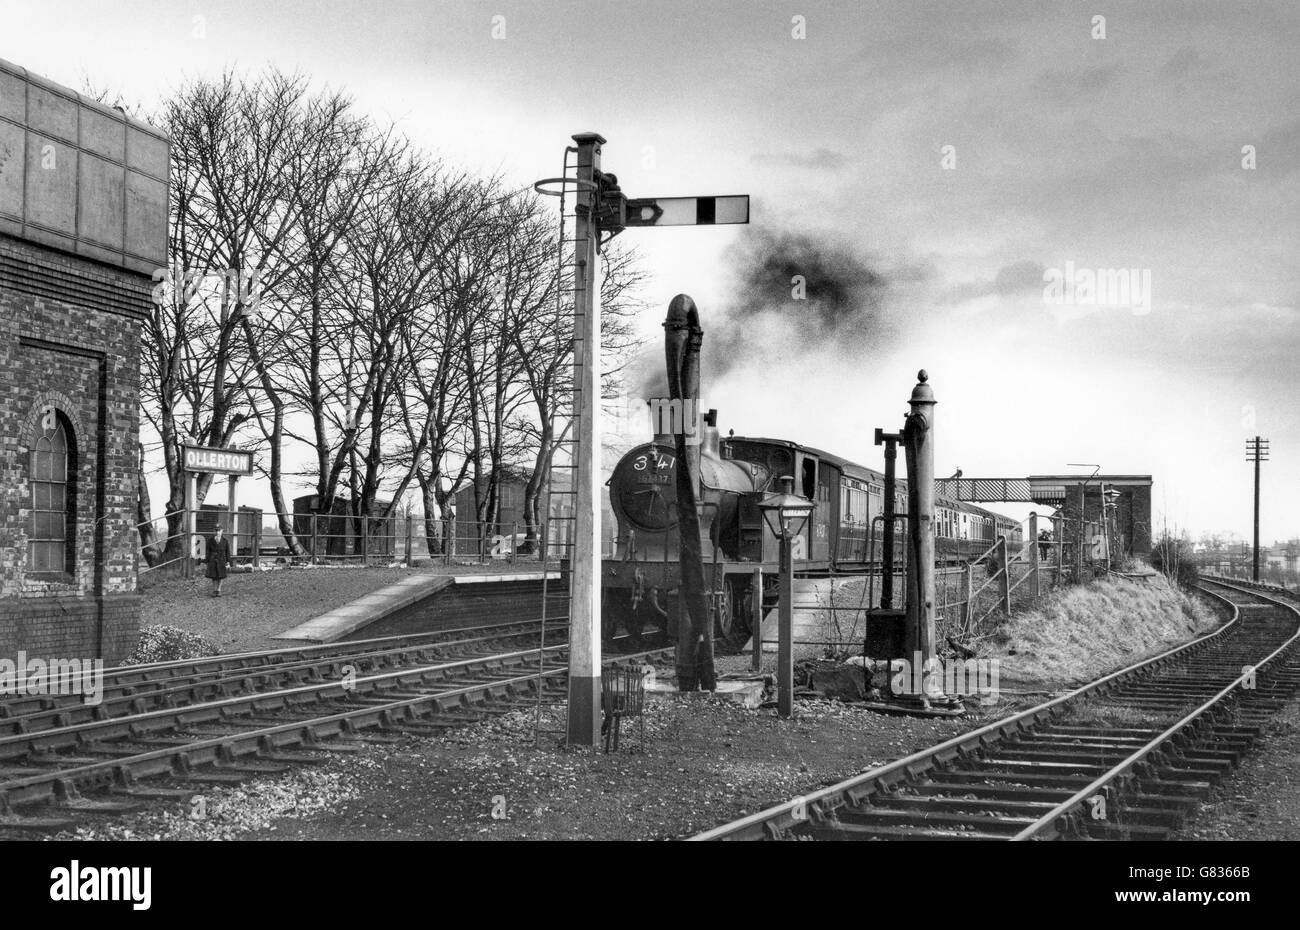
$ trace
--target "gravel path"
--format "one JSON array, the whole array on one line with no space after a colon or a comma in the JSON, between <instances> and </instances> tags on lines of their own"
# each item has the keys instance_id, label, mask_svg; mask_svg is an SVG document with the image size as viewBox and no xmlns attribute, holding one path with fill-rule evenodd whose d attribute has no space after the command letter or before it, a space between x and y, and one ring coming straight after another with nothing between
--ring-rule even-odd
<instances>
[{"instance_id":1,"label":"gravel path","mask_svg":"<svg viewBox=\"0 0 1300 930\"><path fill-rule=\"evenodd\" d=\"M532 748L534 710L521 710L432 738L411 738L392 745L376 745L285 776L205 792L202 819L194 818L194 806L168 805L77 831L78 839L291 839L295 840L466 839L668 839L687 835L786 800L980 725L987 718L933 719L881 716L850 705L820 701L799 702L796 718L783 722L771 710L748 710L737 704L700 697L657 698L648 704L645 751L638 751L636 726L625 727L622 752L609 753ZM555 716L548 725L559 728L563 720Z\"/></svg>"}]
</instances>

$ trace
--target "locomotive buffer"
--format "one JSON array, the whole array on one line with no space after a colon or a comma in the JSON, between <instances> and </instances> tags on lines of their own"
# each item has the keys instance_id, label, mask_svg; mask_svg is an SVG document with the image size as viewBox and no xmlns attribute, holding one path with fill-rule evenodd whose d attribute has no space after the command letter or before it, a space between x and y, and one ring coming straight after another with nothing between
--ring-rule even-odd
<instances>
[{"instance_id":1,"label":"locomotive buffer","mask_svg":"<svg viewBox=\"0 0 1300 930\"><path fill-rule=\"evenodd\" d=\"M600 312L596 276L599 245L628 228L670 226L745 224L749 222L749 195L628 199L620 190L616 176L601 170L601 146L607 141L597 133L579 133L572 137L576 145L575 175L536 181L537 192L558 196L570 193L575 197L574 257L574 411L575 417L574 530L570 578L570 616L567 739L570 745L598 746L600 739L601 652L600 525Z\"/></svg>"}]
</instances>

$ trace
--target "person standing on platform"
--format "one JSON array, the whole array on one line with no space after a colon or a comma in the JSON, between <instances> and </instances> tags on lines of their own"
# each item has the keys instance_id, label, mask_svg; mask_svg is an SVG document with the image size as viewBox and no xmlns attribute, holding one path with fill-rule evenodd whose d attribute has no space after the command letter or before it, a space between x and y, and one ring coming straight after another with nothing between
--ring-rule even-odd
<instances>
[{"instance_id":1,"label":"person standing on platform","mask_svg":"<svg viewBox=\"0 0 1300 930\"><path fill-rule=\"evenodd\" d=\"M218 523L213 535L208 542L208 556L206 572L207 577L212 580L212 596L220 598L222 581L228 575L228 568L231 564L231 554L229 540L224 537L223 527Z\"/></svg>"}]
</instances>

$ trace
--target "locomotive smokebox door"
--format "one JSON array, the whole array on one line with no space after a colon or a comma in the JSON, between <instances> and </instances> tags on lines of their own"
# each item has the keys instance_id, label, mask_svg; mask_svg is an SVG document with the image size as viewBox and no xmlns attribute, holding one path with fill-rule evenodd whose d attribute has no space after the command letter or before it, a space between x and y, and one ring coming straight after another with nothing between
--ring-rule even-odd
<instances>
[{"instance_id":1,"label":"locomotive smokebox door","mask_svg":"<svg viewBox=\"0 0 1300 930\"><path fill-rule=\"evenodd\" d=\"M905 651L906 646L905 621L906 611L901 609L878 609L869 610L866 624L865 655L877 659L898 659L907 658Z\"/></svg>"}]
</instances>

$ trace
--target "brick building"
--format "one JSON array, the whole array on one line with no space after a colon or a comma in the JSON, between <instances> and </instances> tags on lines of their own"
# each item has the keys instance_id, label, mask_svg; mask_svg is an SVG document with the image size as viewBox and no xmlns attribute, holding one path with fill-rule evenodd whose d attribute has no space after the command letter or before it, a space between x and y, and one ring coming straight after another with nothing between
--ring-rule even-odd
<instances>
[{"instance_id":1,"label":"brick building","mask_svg":"<svg viewBox=\"0 0 1300 930\"><path fill-rule=\"evenodd\" d=\"M0 656L13 657L19 649L34 657L121 659L134 648L138 633L136 505L140 323L150 311L151 272L166 265L168 140L154 129L0 59Z\"/></svg>"},{"instance_id":2,"label":"brick building","mask_svg":"<svg viewBox=\"0 0 1300 930\"><path fill-rule=\"evenodd\" d=\"M1084 520L1091 523L1102 524L1104 493L1109 494L1111 499L1107 523L1110 532L1114 533L1117 554L1144 556L1150 553L1152 546L1152 475L1096 475L1085 478L1078 475L1029 476L1034 501L1053 504L1067 520L1077 520L1082 496Z\"/></svg>"}]
</instances>

